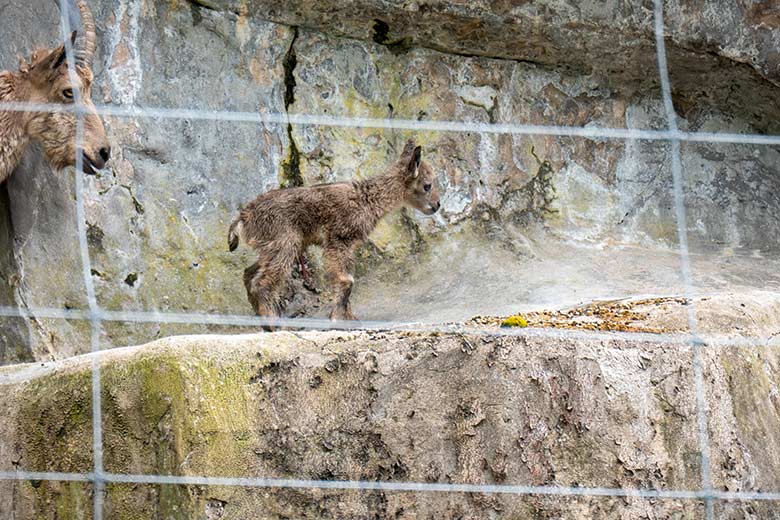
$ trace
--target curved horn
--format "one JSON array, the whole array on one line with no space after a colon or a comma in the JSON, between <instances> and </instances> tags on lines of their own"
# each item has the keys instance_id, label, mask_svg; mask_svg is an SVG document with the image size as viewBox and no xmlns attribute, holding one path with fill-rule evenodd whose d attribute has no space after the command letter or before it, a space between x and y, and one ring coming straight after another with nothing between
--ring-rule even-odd
<instances>
[{"instance_id":1,"label":"curved horn","mask_svg":"<svg viewBox=\"0 0 780 520\"><path fill-rule=\"evenodd\" d=\"M70 27L70 31L77 31L77 37L73 52L77 63L90 66L96 49L96 38L94 20L93 16L85 0L63 0L66 7L66 14ZM59 0L54 0L57 5L61 5Z\"/></svg>"},{"instance_id":2,"label":"curved horn","mask_svg":"<svg viewBox=\"0 0 780 520\"><path fill-rule=\"evenodd\" d=\"M96 50L96 37L94 19L92 14L85 0L75 0L77 7L81 17L81 24L83 29L78 35L74 52L77 63L84 64L90 67ZM68 0L71 4L74 0Z\"/></svg>"}]
</instances>

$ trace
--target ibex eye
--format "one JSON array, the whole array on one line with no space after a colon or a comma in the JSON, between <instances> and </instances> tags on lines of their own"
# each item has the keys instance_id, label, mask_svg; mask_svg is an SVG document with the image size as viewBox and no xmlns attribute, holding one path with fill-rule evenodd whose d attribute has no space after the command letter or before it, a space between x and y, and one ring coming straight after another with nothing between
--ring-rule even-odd
<instances>
[{"instance_id":1,"label":"ibex eye","mask_svg":"<svg viewBox=\"0 0 780 520\"><path fill-rule=\"evenodd\" d=\"M424 184L423 188L425 192L430 192L432 185L430 184Z\"/></svg>"},{"instance_id":2,"label":"ibex eye","mask_svg":"<svg viewBox=\"0 0 780 520\"><path fill-rule=\"evenodd\" d=\"M70 88L63 90L62 93L63 97L67 99L73 99L73 90Z\"/></svg>"}]
</instances>

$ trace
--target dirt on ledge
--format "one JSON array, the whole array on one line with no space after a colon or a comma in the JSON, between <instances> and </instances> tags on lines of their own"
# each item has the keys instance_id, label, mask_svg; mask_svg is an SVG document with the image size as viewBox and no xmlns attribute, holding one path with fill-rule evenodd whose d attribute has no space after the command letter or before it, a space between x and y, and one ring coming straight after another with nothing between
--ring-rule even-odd
<instances>
[{"instance_id":1,"label":"dirt on ledge","mask_svg":"<svg viewBox=\"0 0 780 520\"><path fill-rule=\"evenodd\" d=\"M467 325L491 328L506 326L519 322L528 327L599 331L610 331L669 334L690 332L689 319L692 312L695 317L698 332L717 335L771 337L780 335L780 295L772 292L752 291L751 292L719 294L691 299L679 296L665 296L634 299L630 298L595 301L562 309L542 310L519 312L509 316L476 316L467 321ZM515 320L507 321L515 316Z\"/></svg>"}]
</instances>

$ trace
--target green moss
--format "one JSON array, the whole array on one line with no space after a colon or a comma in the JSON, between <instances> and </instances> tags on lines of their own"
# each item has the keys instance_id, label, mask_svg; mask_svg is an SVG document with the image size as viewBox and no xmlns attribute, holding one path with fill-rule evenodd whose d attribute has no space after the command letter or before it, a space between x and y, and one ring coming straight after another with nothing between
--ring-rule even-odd
<instances>
[{"instance_id":1,"label":"green moss","mask_svg":"<svg viewBox=\"0 0 780 520\"><path fill-rule=\"evenodd\" d=\"M501 327L519 327L523 328L528 327L528 322L523 316L519 315L508 316L501 324Z\"/></svg>"},{"instance_id":2,"label":"green moss","mask_svg":"<svg viewBox=\"0 0 780 520\"><path fill-rule=\"evenodd\" d=\"M301 156L294 139L292 125L288 123L287 131L289 143L288 157L282 161L281 166L282 178L280 182L280 187L286 188L303 186L304 182L301 166Z\"/></svg>"},{"instance_id":3,"label":"green moss","mask_svg":"<svg viewBox=\"0 0 780 520\"><path fill-rule=\"evenodd\" d=\"M345 89L342 95L342 104L346 116L378 118L383 118L387 116L387 109L385 104L375 103L365 98L353 87Z\"/></svg>"},{"instance_id":4,"label":"green moss","mask_svg":"<svg viewBox=\"0 0 780 520\"><path fill-rule=\"evenodd\" d=\"M254 419L249 404L251 400L248 386L253 367L240 364L224 365L191 351L184 362L178 355L164 354L133 360L119 367L107 367L104 379L107 387L113 389L104 399L108 412L105 436L107 440L106 459L111 466L110 470L137 472L151 471L178 474L191 468L198 473L213 474L242 474L248 472L243 455L254 438ZM137 441L128 443L128 437Z\"/></svg>"},{"instance_id":5,"label":"green moss","mask_svg":"<svg viewBox=\"0 0 780 520\"><path fill-rule=\"evenodd\" d=\"M14 418L18 423L17 429L21 446L17 448L23 454L22 469L33 471L88 472L93 468L92 451L91 372L87 370L75 373L62 372L52 373L30 380L13 399L20 406ZM90 485L80 482L36 481L17 483L20 500L42 505L38 511L42 514L34 518L91 518L92 501L90 497Z\"/></svg>"},{"instance_id":6,"label":"green moss","mask_svg":"<svg viewBox=\"0 0 780 520\"><path fill-rule=\"evenodd\" d=\"M195 249L186 239L189 234L180 216L171 211L171 214L157 220L160 225L153 246L142 248L139 263L141 275L131 291L122 281L127 273L112 273L113 283L102 286L100 297L108 309L119 309L131 307L158 308L166 303L160 301L160 294L165 294L175 310L198 309L219 309L234 313L250 311L241 277L246 251L236 254L229 253L226 246L227 226L234 215L229 210L198 230L202 238ZM154 336L144 336L132 340L122 339L122 344L151 340ZM178 251L175 255L165 252Z\"/></svg>"},{"instance_id":7,"label":"green moss","mask_svg":"<svg viewBox=\"0 0 780 520\"><path fill-rule=\"evenodd\" d=\"M0 518L27 519L78 519L88 520L92 518L92 484L82 482L41 481L19 481L5 484L8 488L0 490L6 497L10 491L14 497L11 503L0 504Z\"/></svg>"},{"instance_id":8,"label":"green moss","mask_svg":"<svg viewBox=\"0 0 780 520\"><path fill-rule=\"evenodd\" d=\"M187 486L154 486L118 484L108 484L106 488L107 494L105 517L114 520L146 520L150 518L164 518L168 520L187 520L195 518L205 518L202 513L204 506L204 501L199 494L200 488Z\"/></svg>"},{"instance_id":9,"label":"green moss","mask_svg":"<svg viewBox=\"0 0 780 520\"><path fill-rule=\"evenodd\" d=\"M60 518L64 519L71 518L80 518L85 519L92 516L92 501L89 496L88 485L80 482L62 482L58 493L55 493L55 506L57 513L56 518Z\"/></svg>"},{"instance_id":10,"label":"green moss","mask_svg":"<svg viewBox=\"0 0 780 520\"><path fill-rule=\"evenodd\" d=\"M780 413L774 403L772 396L776 389L779 361L775 354L768 350L756 350L746 351L734 349L730 352L724 351L718 360L727 377L729 393L739 437L749 453L759 454L765 450L764 446L777 446L780 441Z\"/></svg>"},{"instance_id":11,"label":"green moss","mask_svg":"<svg viewBox=\"0 0 780 520\"><path fill-rule=\"evenodd\" d=\"M157 488L159 509L162 517L171 520L188 520L192 518L192 512L185 510L192 500L189 494L189 489L183 486L161 486Z\"/></svg>"},{"instance_id":12,"label":"green moss","mask_svg":"<svg viewBox=\"0 0 780 520\"><path fill-rule=\"evenodd\" d=\"M18 416L20 434L22 438L26 460L26 469L32 471L86 472L92 470L91 373L87 371L73 374L52 374L35 379L25 387Z\"/></svg>"}]
</instances>

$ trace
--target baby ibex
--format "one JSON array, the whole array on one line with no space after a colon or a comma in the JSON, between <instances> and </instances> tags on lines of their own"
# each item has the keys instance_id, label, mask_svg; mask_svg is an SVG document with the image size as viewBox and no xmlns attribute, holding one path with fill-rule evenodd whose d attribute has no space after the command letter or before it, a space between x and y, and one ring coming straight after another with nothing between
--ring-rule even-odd
<instances>
[{"instance_id":1,"label":"baby ibex","mask_svg":"<svg viewBox=\"0 0 780 520\"><path fill-rule=\"evenodd\" d=\"M325 266L335 286L336 296L335 306L330 315L331 319L355 320L349 300L354 280L351 273L355 250L366 240L381 218L400 205L407 204L428 215L434 214L440 206L436 176L429 164L421 160L421 148L409 139L399 160L383 173L365 180L274 190L261 195L241 210L239 216L230 226L228 240L230 252L235 250L241 241L258 251L259 260L244 271L244 282L250 302L258 316L279 316L279 292L291 274L296 261L310 244L323 247Z\"/></svg>"},{"instance_id":2,"label":"baby ibex","mask_svg":"<svg viewBox=\"0 0 780 520\"><path fill-rule=\"evenodd\" d=\"M65 45L61 45L53 50L41 49L34 51L29 63L20 59L20 69L16 72L0 71L0 102L43 104L72 104L77 91L86 112L82 117L82 131L79 136L78 151L76 140L76 116L74 112L40 112L4 111L0 103L0 182L4 181L16 168L26 147L31 140L40 141L48 161L53 168L58 169L75 165L77 152L81 154L84 172L88 174L104 167L109 159L111 149L106 137L104 127L90 99L92 79L91 63L96 47L96 37L93 17L84 0L68 0L68 17L71 27L76 29L71 36L75 64L76 78L69 76Z\"/></svg>"}]
</instances>

